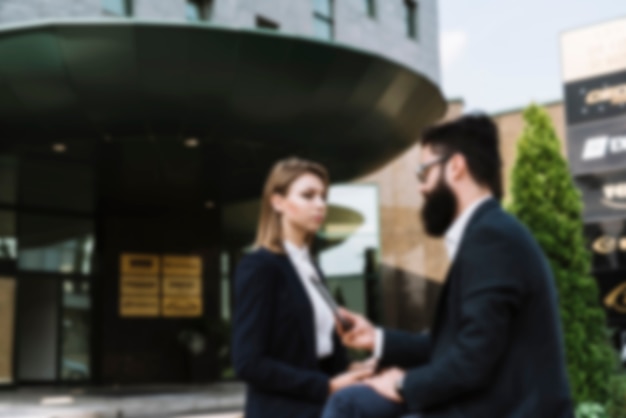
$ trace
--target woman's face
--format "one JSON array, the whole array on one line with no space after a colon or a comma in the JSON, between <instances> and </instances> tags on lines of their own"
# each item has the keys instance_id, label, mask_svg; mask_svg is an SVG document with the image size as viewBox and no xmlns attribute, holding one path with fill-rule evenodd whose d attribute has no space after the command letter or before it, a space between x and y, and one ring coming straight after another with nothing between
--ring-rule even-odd
<instances>
[{"instance_id":1,"label":"woman's face","mask_svg":"<svg viewBox=\"0 0 626 418\"><path fill-rule=\"evenodd\" d=\"M314 233L318 231L325 219L327 207L326 200L326 188L322 180L314 174L306 173L297 178L290 186L285 196L275 194L272 201L274 208L282 214L284 222L288 222L292 226L309 233Z\"/></svg>"}]
</instances>

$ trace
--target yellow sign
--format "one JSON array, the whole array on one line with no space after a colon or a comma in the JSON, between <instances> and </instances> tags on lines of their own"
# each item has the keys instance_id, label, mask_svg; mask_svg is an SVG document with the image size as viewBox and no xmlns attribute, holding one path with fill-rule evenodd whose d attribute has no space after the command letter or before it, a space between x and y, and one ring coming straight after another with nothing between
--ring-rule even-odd
<instances>
[{"instance_id":1,"label":"yellow sign","mask_svg":"<svg viewBox=\"0 0 626 418\"><path fill-rule=\"evenodd\" d=\"M593 105L605 102L611 103L613 105L621 105L626 103L626 84L620 84L620 85L605 87L593 90L589 92L586 96L586 103L589 105Z\"/></svg>"},{"instance_id":2,"label":"yellow sign","mask_svg":"<svg viewBox=\"0 0 626 418\"><path fill-rule=\"evenodd\" d=\"M197 317L202 315L202 299L199 297L166 297L163 299L162 310L163 317Z\"/></svg>"},{"instance_id":3,"label":"yellow sign","mask_svg":"<svg viewBox=\"0 0 626 418\"><path fill-rule=\"evenodd\" d=\"M160 269L159 256L150 254L136 254L126 253L121 255L121 263L120 270L123 275L159 275Z\"/></svg>"},{"instance_id":4,"label":"yellow sign","mask_svg":"<svg viewBox=\"0 0 626 418\"><path fill-rule=\"evenodd\" d=\"M159 301L159 297L126 296L122 296L120 303L120 315L126 317L152 317L159 316L160 310Z\"/></svg>"},{"instance_id":5,"label":"yellow sign","mask_svg":"<svg viewBox=\"0 0 626 418\"><path fill-rule=\"evenodd\" d=\"M614 310L620 313L626 313L626 282L623 282L612 289L607 295L604 300L604 303L606 307Z\"/></svg>"},{"instance_id":6,"label":"yellow sign","mask_svg":"<svg viewBox=\"0 0 626 418\"><path fill-rule=\"evenodd\" d=\"M158 276L122 276L120 283L120 292L122 296L143 296L154 297L158 296L160 283Z\"/></svg>"},{"instance_id":7,"label":"yellow sign","mask_svg":"<svg viewBox=\"0 0 626 418\"><path fill-rule=\"evenodd\" d=\"M166 276L194 276L198 277L202 275L202 259L198 256L163 256L163 274Z\"/></svg>"},{"instance_id":8,"label":"yellow sign","mask_svg":"<svg viewBox=\"0 0 626 418\"><path fill-rule=\"evenodd\" d=\"M203 307L202 290L202 258L198 256L175 256L171 255L162 257L152 254L139 254L123 253L120 260L120 315L124 317L153 317L160 316L173 318L178 317L194 317L201 316Z\"/></svg>"},{"instance_id":9,"label":"yellow sign","mask_svg":"<svg viewBox=\"0 0 626 418\"><path fill-rule=\"evenodd\" d=\"M614 237L608 236L602 236L595 240L592 246L595 252L604 255L609 254L615 251L617 247L617 241Z\"/></svg>"},{"instance_id":10,"label":"yellow sign","mask_svg":"<svg viewBox=\"0 0 626 418\"><path fill-rule=\"evenodd\" d=\"M13 361L13 343L14 329L15 307L15 280L11 278L0 278L0 384L13 383L12 365Z\"/></svg>"},{"instance_id":11,"label":"yellow sign","mask_svg":"<svg viewBox=\"0 0 626 418\"><path fill-rule=\"evenodd\" d=\"M200 277L165 277L163 280L163 294L165 297L172 296L201 296L202 290L202 282Z\"/></svg>"}]
</instances>

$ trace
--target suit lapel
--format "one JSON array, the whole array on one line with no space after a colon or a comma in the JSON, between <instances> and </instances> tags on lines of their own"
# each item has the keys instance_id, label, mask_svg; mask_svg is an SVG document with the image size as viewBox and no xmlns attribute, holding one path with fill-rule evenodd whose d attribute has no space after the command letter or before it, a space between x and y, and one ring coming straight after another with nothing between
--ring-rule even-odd
<instances>
[{"instance_id":1,"label":"suit lapel","mask_svg":"<svg viewBox=\"0 0 626 418\"><path fill-rule=\"evenodd\" d=\"M493 210L499 208L499 203L493 198L487 200L479 206L471 217L463 234L456 256L453 261L446 276L446 279L437 304L436 313L433 326L433 338L437 335L442 324L443 319L448 300L450 289L452 282L456 276L455 272L458 268L460 256L464 249L468 244L467 238L469 233L481 218Z\"/></svg>"},{"instance_id":2,"label":"suit lapel","mask_svg":"<svg viewBox=\"0 0 626 418\"><path fill-rule=\"evenodd\" d=\"M287 279L286 281L291 293L296 301L295 306L302 307L297 316L301 325L298 329L302 330L302 335L305 339L305 345L310 351L311 358L316 358L315 350L316 344L315 330L313 312L313 308L306 290L295 267L288 256L282 254L277 256L280 265Z\"/></svg>"}]
</instances>

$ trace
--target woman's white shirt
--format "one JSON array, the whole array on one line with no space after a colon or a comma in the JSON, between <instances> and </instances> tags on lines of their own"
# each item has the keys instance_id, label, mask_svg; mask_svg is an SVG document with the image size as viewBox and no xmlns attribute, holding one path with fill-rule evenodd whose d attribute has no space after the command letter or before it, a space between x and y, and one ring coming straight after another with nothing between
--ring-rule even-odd
<instances>
[{"instance_id":1,"label":"woman's white shirt","mask_svg":"<svg viewBox=\"0 0 626 418\"><path fill-rule=\"evenodd\" d=\"M312 306L314 319L316 340L316 352L318 358L323 358L332 354L334 348L333 343L334 316L330 308L316 289L311 281L320 279L312 261L307 247L300 248L288 241L284 241L284 247L287 254L295 268L308 296Z\"/></svg>"}]
</instances>

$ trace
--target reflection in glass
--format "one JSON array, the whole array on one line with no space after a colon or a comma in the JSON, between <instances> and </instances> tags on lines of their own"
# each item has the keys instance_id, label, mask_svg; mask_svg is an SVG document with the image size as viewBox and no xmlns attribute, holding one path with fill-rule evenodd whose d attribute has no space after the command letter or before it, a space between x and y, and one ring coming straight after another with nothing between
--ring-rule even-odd
<instances>
[{"instance_id":1,"label":"reflection in glass","mask_svg":"<svg viewBox=\"0 0 626 418\"><path fill-rule=\"evenodd\" d=\"M229 261L229 257L227 252L222 252L220 259L221 283L221 305L222 319L225 321L230 321L231 317L230 297L230 276Z\"/></svg>"},{"instance_id":2,"label":"reflection in glass","mask_svg":"<svg viewBox=\"0 0 626 418\"><path fill-rule=\"evenodd\" d=\"M131 0L102 0L103 9L107 12L121 16L131 16Z\"/></svg>"},{"instance_id":3,"label":"reflection in glass","mask_svg":"<svg viewBox=\"0 0 626 418\"><path fill-rule=\"evenodd\" d=\"M327 17L331 17L332 13L332 0L315 0L313 1L314 5L314 12L323 16Z\"/></svg>"},{"instance_id":4,"label":"reflection in glass","mask_svg":"<svg viewBox=\"0 0 626 418\"><path fill-rule=\"evenodd\" d=\"M0 202L10 204L15 204L17 195L17 160L15 157L6 155L0 155Z\"/></svg>"},{"instance_id":5,"label":"reflection in glass","mask_svg":"<svg viewBox=\"0 0 626 418\"><path fill-rule=\"evenodd\" d=\"M197 22L206 21L210 19L212 5L212 1L202 0L187 0L186 9L186 17L188 21L193 22Z\"/></svg>"},{"instance_id":6,"label":"reflection in glass","mask_svg":"<svg viewBox=\"0 0 626 418\"><path fill-rule=\"evenodd\" d=\"M61 376L62 380L86 380L90 377L89 344L90 322L90 313L91 303L89 293L89 283L85 280L76 281L70 280L62 280L62 287L63 301L61 318L62 322L62 347Z\"/></svg>"},{"instance_id":7,"label":"reflection in glass","mask_svg":"<svg viewBox=\"0 0 626 418\"><path fill-rule=\"evenodd\" d=\"M71 212L87 213L93 211L95 198L94 193L94 171L92 166L88 164L71 163L64 161L55 161L44 159L31 158L20 161L20 203L24 206L31 208L52 208L73 211Z\"/></svg>"},{"instance_id":8,"label":"reflection in glass","mask_svg":"<svg viewBox=\"0 0 626 418\"><path fill-rule=\"evenodd\" d=\"M329 21L316 17L314 20L314 32L316 37L327 40L332 40L333 36L332 31L332 25Z\"/></svg>"},{"instance_id":9,"label":"reflection in glass","mask_svg":"<svg viewBox=\"0 0 626 418\"><path fill-rule=\"evenodd\" d=\"M413 0L405 0L405 13L406 13L405 17L407 28L407 35L413 39L417 39L418 28L417 21L417 3Z\"/></svg>"},{"instance_id":10,"label":"reflection in glass","mask_svg":"<svg viewBox=\"0 0 626 418\"><path fill-rule=\"evenodd\" d=\"M329 204L344 209L334 212L329 210L329 216L323 230L326 234L332 238L337 235L343 235L343 239L339 244L325 250L320 255L321 266L326 275L330 277L339 276L363 276L367 262L365 254L368 249L379 249L380 245L378 190L375 185L338 185L330 187L328 200ZM360 216L349 216L350 212L354 212ZM338 214L333 216L333 212Z\"/></svg>"},{"instance_id":11,"label":"reflection in glass","mask_svg":"<svg viewBox=\"0 0 626 418\"><path fill-rule=\"evenodd\" d=\"M379 207L377 186L369 184L333 185L329 190L328 202L330 206L327 222L320 234L320 239L327 244L320 253L319 258L321 267L328 279L329 285L336 297L344 299L346 306L354 310L368 315L373 319L377 319L379 309L378 302L379 296L378 292L377 255L380 249Z\"/></svg>"},{"instance_id":12,"label":"reflection in glass","mask_svg":"<svg viewBox=\"0 0 626 418\"><path fill-rule=\"evenodd\" d=\"M0 260L15 260L17 257L17 241L15 235L15 213L11 211L0 210Z\"/></svg>"},{"instance_id":13,"label":"reflection in glass","mask_svg":"<svg viewBox=\"0 0 626 418\"><path fill-rule=\"evenodd\" d=\"M361 0L360 4L361 8L361 11L371 17L375 17L376 13L375 4L375 0Z\"/></svg>"},{"instance_id":14,"label":"reflection in glass","mask_svg":"<svg viewBox=\"0 0 626 418\"><path fill-rule=\"evenodd\" d=\"M20 249L18 259L18 267L23 270L64 273L74 273L87 274L91 273L94 241L92 221L82 219L24 214L19 217Z\"/></svg>"}]
</instances>

